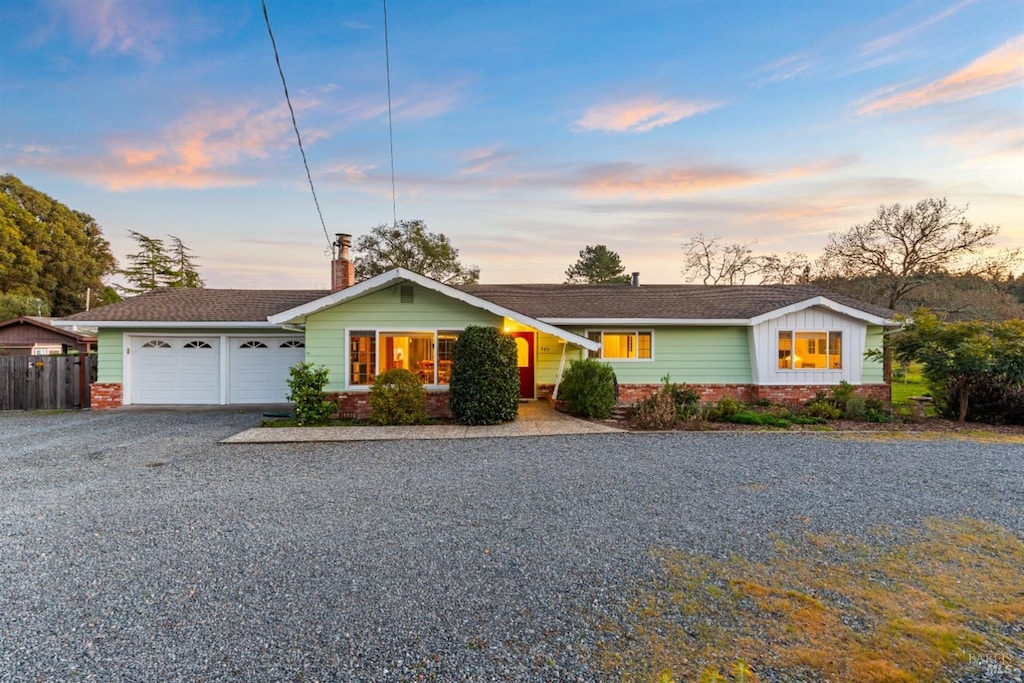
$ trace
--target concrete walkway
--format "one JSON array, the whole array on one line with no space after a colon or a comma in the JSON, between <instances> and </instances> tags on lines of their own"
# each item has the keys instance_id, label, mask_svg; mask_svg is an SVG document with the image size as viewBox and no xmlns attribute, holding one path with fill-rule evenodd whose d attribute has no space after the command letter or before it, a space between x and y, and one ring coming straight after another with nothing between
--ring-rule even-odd
<instances>
[{"instance_id":1,"label":"concrete walkway","mask_svg":"<svg viewBox=\"0 0 1024 683\"><path fill-rule=\"evenodd\" d=\"M252 428L225 439L221 443L274 443L364 441L487 438L620 432L624 430L579 419L555 411L547 402L533 401L520 404L517 421L503 424L486 426L436 425L414 426L368 426Z\"/></svg>"}]
</instances>

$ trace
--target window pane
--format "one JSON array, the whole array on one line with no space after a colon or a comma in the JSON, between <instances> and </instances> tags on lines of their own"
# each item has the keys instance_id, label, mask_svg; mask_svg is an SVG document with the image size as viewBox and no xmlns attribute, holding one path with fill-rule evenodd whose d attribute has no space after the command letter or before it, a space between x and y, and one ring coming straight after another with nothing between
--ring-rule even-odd
<instances>
[{"instance_id":1,"label":"window pane","mask_svg":"<svg viewBox=\"0 0 1024 683\"><path fill-rule=\"evenodd\" d=\"M438 332L437 356L438 360L437 379L437 383L444 385L449 384L450 380L452 364L452 349L455 342L458 338L458 332Z\"/></svg>"},{"instance_id":2,"label":"window pane","mask_svg":"<svg viewBox=\"0 0 1024 683\"><path fill-rule=\"evenodd\" d=\"M648 359L652 358L652 333L648 332L638 333L638 357L644 359Z\"/></svg>"},{"instance_id":3,"label":"window pane","mask_svg":"<svg viewBox=\"0 0 1024 683\"><path fill-rule=\"evenodd\" d=\"M425 384L434 384L434 358L433 347L434 337L433 333L417 333L401 332L399 333L381 333L378 351L378 367L380 372L396 369L406 369L417 374Z\"/></svg>"},{"instance_id":4,"label":"window pane","mask_svg":"<svg viewBox=\"0 0 1024 683\"><path fill-rule=\"evenodd\" d=\"M826 332L795 332L794 337L795 348L794 367L800 369L820 369L827 368L826 337Z\"/></svg>"},{"instance_id":5,"label":"window pane","mask_svg":"<svg viewBox=\"0 0 1024 683\"><path fill-rule=\"evenodd\" d=\"M603 335L603 358L621 359L636 358L636 352L633 334L626 334L605 332Z\"/></svg>"},{"instance_id":6,"label":"window pane","mask_svg":"<svg viewBox=\"0 0 1024 683\"><path fill-rule=\"evenodd\" d=\"M780 331L778 334L778 369L792 369L792 331Z\"/></svg>"},{"instance_id":7,"label":"window pane","mask_svg":"<svg viewBox=\"0 0 1024 683\"><path fill-rule=\"evenodd\" d=\"M373 383L376 373L375 333L371 331L360 331L350 333L350 366L349 385L368 385Z\"/></svg>"},{"instance_id":8,"label":"window pane","mask_svg":"<svg viewBox=\"0 0 1024 683\"><path fill-rule=\"evenodd\" d=\"M828 367L834 369L842 369L842 356L841 352L842 346L842 333L838 331L833 331L828 333L828 341L829 345L828 352Z\"/></svg>"}]
</instances>

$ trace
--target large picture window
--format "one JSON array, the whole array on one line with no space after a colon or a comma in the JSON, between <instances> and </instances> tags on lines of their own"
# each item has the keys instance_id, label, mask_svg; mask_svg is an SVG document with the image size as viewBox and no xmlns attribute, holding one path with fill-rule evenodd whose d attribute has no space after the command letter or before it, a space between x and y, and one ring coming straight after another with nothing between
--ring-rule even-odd
<instances>
[{"instance_id":1,"label":"large picture window","mask_svg":"<svg viewBox=\"0 0 1024 683\"><path fill-rule=\"evenodd\" d=\"M587 338L599 342L603 345L599 351L590 352L590 357L608 360L649 360L653 358L652 351L653 331L610 330L608 331L587 331Z\"/></svg>"},{"instance_id":2,"label":"large picture window","mask_svg":"<svg viewBox=\"0 0 1024 683\"><path fill-rule=\"evenodd\" d=\"M778 331L778 369L842 369L842 333L838 331Z\"/></svg>"},{"instance_id":3,"label":"large picture window","mask_svg":"<svg viewBox=\"0 0 1024 683\"><path fill-rule=\"evenodd\" d=\"M405 369L416 374L424 385L448 385L451 374L451 349L460 332L455 331L355 331L350 333L349 386L372 386L377 374L393 369Z\"/></svg>"}]
</instances>

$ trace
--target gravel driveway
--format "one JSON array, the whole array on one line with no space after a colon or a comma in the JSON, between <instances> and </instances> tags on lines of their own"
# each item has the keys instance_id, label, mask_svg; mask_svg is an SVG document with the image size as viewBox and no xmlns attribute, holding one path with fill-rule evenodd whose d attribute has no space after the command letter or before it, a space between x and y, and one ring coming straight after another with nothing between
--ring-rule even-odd
<instances>
[{"instance_id":1,"label":"gravel driveway","mask_svg":"<svg viewBox=\"0 0 1024 683\"><path fill-rule=\"evenodd\" d=\"M626 589L654 575L651 547L668 546L721 556L738 551L757 557L772 552L771 533L797 537L808 529L858 533L875 524L915 525L924 516L972 515L1024 533L1024 460L1021 446L956 442L863 442L809 434L687 433L331 444L223 445L217 441L257 423L252 411L207 410L0 415L0 680L515 680L595 680L603 675L588 668L595 617L616 614Z\"/></svg>"}]
</instances>

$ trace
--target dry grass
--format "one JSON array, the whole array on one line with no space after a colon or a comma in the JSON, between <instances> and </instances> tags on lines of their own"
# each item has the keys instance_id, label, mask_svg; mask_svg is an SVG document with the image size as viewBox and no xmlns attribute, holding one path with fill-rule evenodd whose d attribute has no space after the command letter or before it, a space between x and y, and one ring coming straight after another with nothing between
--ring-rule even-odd
<instances>
[{"instance_id":1,"label":"dry grass","mask_svg":"<svg viewBox=\"0 0 1024 683\"><path fill-rule=\"evenodd\" d=\"M1024 625L1024 541L1006 529L979 520L927 520L922 531L905 533L899 541L874 544L839 536L811 535L800 545L779 543L774 560L763 564L736 557L726 562L667 550L658 554L664 569L663 581L641 592L629 606L628 624L606 624L606 644L599 653L600 666L627 681L685 682L758 680L757 671L787 671L818 679L880 683L942 680L969 662L989 658L1024 669L1010 625Z\"/></svg>"},{"instance_id":2,"label":"dry grass","mask_svg":"<svg viewBox=\"0 0 1024 683\"><path fill-rule=\"evenodd\" d=\"M1024 435L1020 434L986 430L962 429L963 430L933 431L873 431L836 433L833 437L859 441L879 442L900 441L927 441L950 440L986 443L1009 444L1024 444Z\"/></svg>"}]
</instances>

